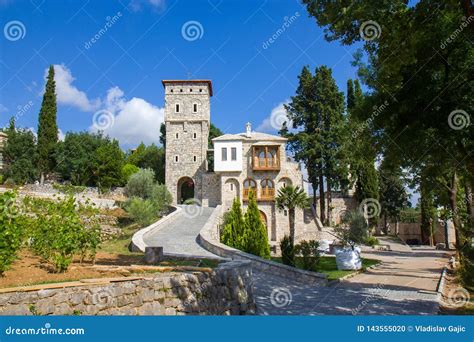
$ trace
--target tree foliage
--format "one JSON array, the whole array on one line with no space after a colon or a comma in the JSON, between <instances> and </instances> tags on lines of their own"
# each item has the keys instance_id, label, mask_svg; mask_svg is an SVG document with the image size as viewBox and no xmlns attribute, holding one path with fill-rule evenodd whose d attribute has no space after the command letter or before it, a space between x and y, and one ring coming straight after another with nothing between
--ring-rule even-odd
<instances>
[{"instance_id":1,"label":"tree foliage","mask_svg":"<svg viewBox=\"0 0 474 342\"><path fill-rule=\"evenodd\" d=\"M55 150L58 139L58 129L56 121L57 112L55 86L54 73L54 67L50 65L48 72L47 80L45 90L39 115L38 132L38 156L39 154L38 163L39 169L42 175L53 171L55 164Z\"/></svg>"},{"instance_id":2,"label":"tree foliage","mask_svg":"<svg viewBox=\"0 0 474 342\"><path fill-rule=\"evenodd\" d=\"M0 275L2 275L10 266L16 258L21 245L24 232L24 225L22 222L22 218L18 215L20 214L16 205L16 194L12 192L7 192L0 194Z\"/></svg>"}]
</instances>

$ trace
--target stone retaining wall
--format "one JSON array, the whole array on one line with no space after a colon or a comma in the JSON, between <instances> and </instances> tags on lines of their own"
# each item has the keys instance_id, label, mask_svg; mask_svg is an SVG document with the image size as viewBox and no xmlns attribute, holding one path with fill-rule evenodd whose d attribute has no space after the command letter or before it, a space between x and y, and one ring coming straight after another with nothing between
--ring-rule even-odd
<instances>
[{"instance_id":1,"label":"stone retaining wall","mask_svg":"<svg viewBox=\"0 0 474 342\"><path fill-rule=\"evenodd\" d=\"M0 290L0 315L161 315L243 315L254 314L256 309L253 292L252 275L249 262L232 261L223 264L211 271L188 273L174 273L170 275L163 274L132 278L104 279L88 280L89 284L77 282L26 287L22 288Z\"/></svg>"},{"instance_id":2,"label":"stone retaining wall","mask_svg":"<svg viewBox=\"0 0 474 342\"><path fill-rule=\"evenodd\" d=\"M251 262L252 269L260 271L272 273L293 280L304 282L307 284L322 285L327 285L327 279L326 275L320 273L303 270L261 258L227 246L219 242L219 235L218 226L220 219L222 206L218 206L211 216L206 224L201 231L198 237L198 241L202 247L213 253L222 257L237 260L245 260Z\"/></svg>"}]
</instances>

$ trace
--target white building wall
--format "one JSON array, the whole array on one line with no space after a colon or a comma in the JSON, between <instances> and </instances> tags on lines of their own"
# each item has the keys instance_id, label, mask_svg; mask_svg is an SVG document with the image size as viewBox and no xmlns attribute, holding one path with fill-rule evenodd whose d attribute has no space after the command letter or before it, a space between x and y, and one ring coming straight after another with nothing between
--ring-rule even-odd
<instances>
[{"instance_id":1,"label":"white building wall","mask_svg":"<svg viewBox=\"0 0 474 342\"><path fill-rule=\"evenodd\" d=\"M214 141L214 172L225 172L242 171L242 156L243 152L242 141ZM236 148L236 160L232 160L232 148ZM223 161L223 156L222 149L225 148L227 152L227 159Z\"/></svg>"}]
</instances>

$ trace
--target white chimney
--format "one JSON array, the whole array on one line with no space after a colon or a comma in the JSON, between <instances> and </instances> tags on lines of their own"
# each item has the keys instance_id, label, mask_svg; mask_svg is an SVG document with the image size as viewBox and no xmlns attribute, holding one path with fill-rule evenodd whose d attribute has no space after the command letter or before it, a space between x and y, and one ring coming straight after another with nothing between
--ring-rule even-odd
<instances>
[{"instance_id":1,"label":"white chimney","mask_svg":"<svg viewBox=\"0 0 474 342\"><path fill-rule=\"evenodd\" d=\"M252 123L248 122L246 124L246 136L247 138L251 138L251 124Z\"/></svg>"}]
</instances>

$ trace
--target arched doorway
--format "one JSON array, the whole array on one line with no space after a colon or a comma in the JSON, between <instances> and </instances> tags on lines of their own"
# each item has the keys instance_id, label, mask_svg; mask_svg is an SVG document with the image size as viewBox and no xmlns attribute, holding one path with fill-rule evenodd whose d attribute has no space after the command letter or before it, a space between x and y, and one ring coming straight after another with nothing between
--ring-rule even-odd
<instances>
[{"instance_id":1,"label":"arched doorway","mask_svg":"<svg viewBox=\"0 0 474 342\"><path fill-rule=\"evenodd\" d=\"M180 204L184 203L186 200L195 198L194 197L194 191L195 185L193 180L189 177L183 177L178 181L177 192L178 192L177 197L179 205Z\"/></svg>"}]
</instances>

